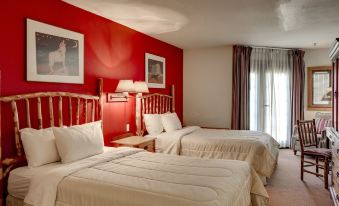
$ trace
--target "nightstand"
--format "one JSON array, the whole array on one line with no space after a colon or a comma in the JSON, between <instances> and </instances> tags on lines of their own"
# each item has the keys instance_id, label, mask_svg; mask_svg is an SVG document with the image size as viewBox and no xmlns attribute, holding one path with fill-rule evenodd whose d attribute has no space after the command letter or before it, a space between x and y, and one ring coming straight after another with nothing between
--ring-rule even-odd
<instances>
[{"instance_id":1,"label":"nightstand","mask_svg":"<svg viewBox=\"0 0 339 206\"><path fill-rule=\"evenodd\" d=\"M150 152L155 152L155 137L150 137L134 136L130 136L132 137L128 137L120 139L113 141L111 141L111 143L116 144L118 147L123 146L129 147L140 148L146 150Z\"/></svg>"}]
</instances>

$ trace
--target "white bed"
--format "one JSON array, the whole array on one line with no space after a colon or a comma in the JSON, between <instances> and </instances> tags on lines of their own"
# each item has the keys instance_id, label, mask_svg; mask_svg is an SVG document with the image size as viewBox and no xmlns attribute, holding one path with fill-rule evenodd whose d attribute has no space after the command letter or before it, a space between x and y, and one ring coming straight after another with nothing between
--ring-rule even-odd
<instances>
[{"instance_id":1,"label":"white bed","mask_svg":"<svg viewBox=\"0 0 339 206\"><path fill-rule=\"evenodd\" d=\"M63 166L61 162L56 162L36 167L30 168L27 166L20 167L15 169L11 171L8 180L8 192L10 195L19 199L24 199L28 192L31 181L34 176L38 176L45 173L49 172L55 169L57 169ZM105 147L105 152L107 152L112 151L112 147Z\"/></svg>"},{"instance_id":2,"label":"white bed","mask_svg":"<svg viewBox=\"0 0 339 206\"><path fill-rule=\"evenodd\" d=\"M194 126L182 128L180 121L175 112L175 96L174 87L172 84L171 91L171 95L167 95L155 93L141 97L141 102L136 108L136 121L141 135L147 131L152 137L156 137L156 151L162 153L205 158L239 160L248 162L256 171L264 183L266 183L266 178L270 178L276 167L279 151L279 144L268 134L261 132L245 130L206 129ZM156 132L167 131L166 126L171 132L156 133ZM149 130L154 133L150 134Z\"/></svg>"},{"instance_id":3,"label":"white bed","mask_svg":"<svg viewBox=\"0 0 339 206\"><path fill-rule=\"evenodd\" d=\"M24 199L28 192L29 187L31 180L33 176L38 175L56 168L60 167L61 163L52 163L50 164L49 164L34 168L29 168L26 166L17 168L10 172L9 178L8 181L8 193L12 196L20 199Z\"/></svg>"},{"instance_id":4,"label":"white bed","mask_svg":"<svg viewBox=\"0 0 339 206\"><path fill-rule=\"evenodd\" d=\"M14 139L16 147L16 156L4 158L2 177L5 181L9 175L8 187L7 206L20 206L24 205L43 206L88 206L92 205L109 206L113 205L122 206L143 205L152 206L164 206L168 205L185 206L229 206L268 205L268 195L257 174L247 162L228 160L213 160L156 153L151 153L140 149L130 148L104 148L102 128L102 80L99 80L99 96L94 96L63 92L34 93L0 97L0 101L10 103L13 112L14 132ZM32 107L38 108L38 129L32 128L29 102L36 103ZM44 116L41 101L49 100L49 125L43 120ZM53 116L53 98L58 100L59 117L57 125ZM17 108L16 101L26 101L26 115L20 115L18 111L25 111ZM63 108L68 108L69 115L76 111L75 117L70 115L68 121L63 121ZM20 125L26 119L27 127L21 129ZM64 104L63 98L67 98L69 104ZM81 106L85 112L80 117ZM21 167L26 163L29 167ZM70 123L65 127L64 122Z\"/></svg>"},{"instance_id":5,"label":"white bed","mask_svg":"<svg viewBox=\"0 0 339 206\"><path fill-rule=\"evenodd\" d=\"M183 205L187 206L192 205L268 205L268 196L256 173L252 171L246 162L227 160L204 160L204 159L151 153L131 148L113 148L102 154L91 157L69 164L55 163L32 169L25 167L15 169L10 173L8 191L10 196L9 201L21 199L25 196L25 204L30 205L42 205L46 206L53 205L61 206L94 205L149 205Z\"/></svg>"},{"instance_id":6,"label":"white bed","mask_svg":"<svg viewBox=\"0 0 339 206\"><path fill-rule=\"evenodd\" d=\"M265 133L253 131L236 130L205 129L195 126L192 126L171 132L164 132L156 136L156 151L161 153L174 154L186 156L192 156L205 158L222 159L229 159L247 161L256 171L261 177L270 177L275 169L279 152L279 144L270 136Z\"/></svg>"}]
</instances>

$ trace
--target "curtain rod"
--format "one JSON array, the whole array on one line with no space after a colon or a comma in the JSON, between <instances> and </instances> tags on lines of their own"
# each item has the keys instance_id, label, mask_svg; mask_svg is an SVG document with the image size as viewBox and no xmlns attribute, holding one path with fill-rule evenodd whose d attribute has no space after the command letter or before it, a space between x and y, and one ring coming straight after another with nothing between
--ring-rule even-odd
<instances>
[{"instance_id":1,"label":"curtain rod","mask_svg":"<svg viewBox=\"0 0 339 206\"><path fill-rule=\"evenodd\" d=\"M257 46L251 46L249 47L255 48L270 49L286 50L295 50L291 48L285 48L275 47L271 47Z\"/></svg>"}]
</instances>

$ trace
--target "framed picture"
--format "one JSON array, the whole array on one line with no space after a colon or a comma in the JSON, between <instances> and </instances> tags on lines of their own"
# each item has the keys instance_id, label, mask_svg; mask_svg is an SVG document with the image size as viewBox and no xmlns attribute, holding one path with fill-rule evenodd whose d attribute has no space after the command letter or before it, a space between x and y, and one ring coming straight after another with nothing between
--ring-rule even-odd
<instances>
[{"instance_id":1,"label":"framed picture","mask_svg":"<svg viewBox=\"0 0 339 206\"><path fill-rule=\"evenodd\" d=\"M147 53L145 55L145 80L148 85L149 88L165 88L166 78L166 65L165 58L151 54Z\"/></svg>"},{"instance_id":2,"label":"framed picture","mask_svg":"<svg viewBox=\"0 0 339 206\"><path fill-rule=\"evenodd\" d=\"M307 72L308 88L308 109L311 110L331 110L332 89L331 85L332 85L331 79L332 71L331 67L327 66L322 66L318 67L309 67Z\"/></svg>"},{"instance_id":3,"label":"framed picture","mask_svg":"<svg viewBox=\"0 0 339 206\"><path fill-rule=\"evenodd\" d=\"M50 82L67 83L84 84L84 35L79 33L60 28L54 26L28 19L27 20L27 81Z\"/></svg>"}]
</instances>

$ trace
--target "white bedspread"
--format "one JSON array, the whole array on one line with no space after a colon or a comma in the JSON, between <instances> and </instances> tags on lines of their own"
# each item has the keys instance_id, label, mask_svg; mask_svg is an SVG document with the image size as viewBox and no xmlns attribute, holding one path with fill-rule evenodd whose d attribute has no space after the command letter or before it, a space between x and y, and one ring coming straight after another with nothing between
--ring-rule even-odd
<instances>
[{"instance_id":1,"label":"white bedspread","mask_svg":"<svg viewBox=\"0 0 339 206\"><path fill-rule=\"evenodd\" d=\"M171 155L150 153L131 148L118 148L113 151L91 157L74 163L68 164L49 172L43 173L33 178L28 194L25 199L25 203L34 206L91 206L95 205L106 206L133 206L137 205L142 206L227 206L247 206L268 205L268 196L265 189L256 173L246 162L229 160L210 160L191 157L179 157Z\"/></svg>"},{"instance_id":2,"label":"white bedspread","mask_svg":"<svg viewBox=\"0 0 339 206\"><path fill-rule=\"evenodd\" d=\"M8 180L8 193L12 196L13 196L17 198L24 199L28 192L31 180L34 176L39 175L40 173L60 167L61 163L59 162L55 162L57 163L52 163L45 165L37 167L32 168L28 168L28 166L22 167L17 168L10 172Z\"/></svg>"},{"instance_id":3,"label":"white bedspread","mask_svg":"<svg viewBox=\"0 0 339 206\"><path fill-rule=\"evenodd\" d=\"M156 151L161 153L174 154L188 156L193 156L205 158L220 159L229 159L247 161L256 171L261 176L270 177L274 171L276 165L279 152L279 144L269 135L262 132L243 130L231 130L209 129L205 129L195 126L190 126L173 132L163 133L157 136L156 143Z\"/></svg>"},{"instance_id":4,"label":"white bedspread","mask_svg":"<svg viewBox=\"0 0 339 206\"><path fill-rule=\"evenodd\" d=\"M82 169L90 167L98 164L129 155L142 151L141 149L122 148L118 148L118 149L98 155L93 156L88 158L61 166L53 170L49 170L41 173L37 175L32 178L28 192L24 200L25 203L35 206L54 206L55 204L58 184L63 180L63 178Z\"/></svg>"}]
</instances>

